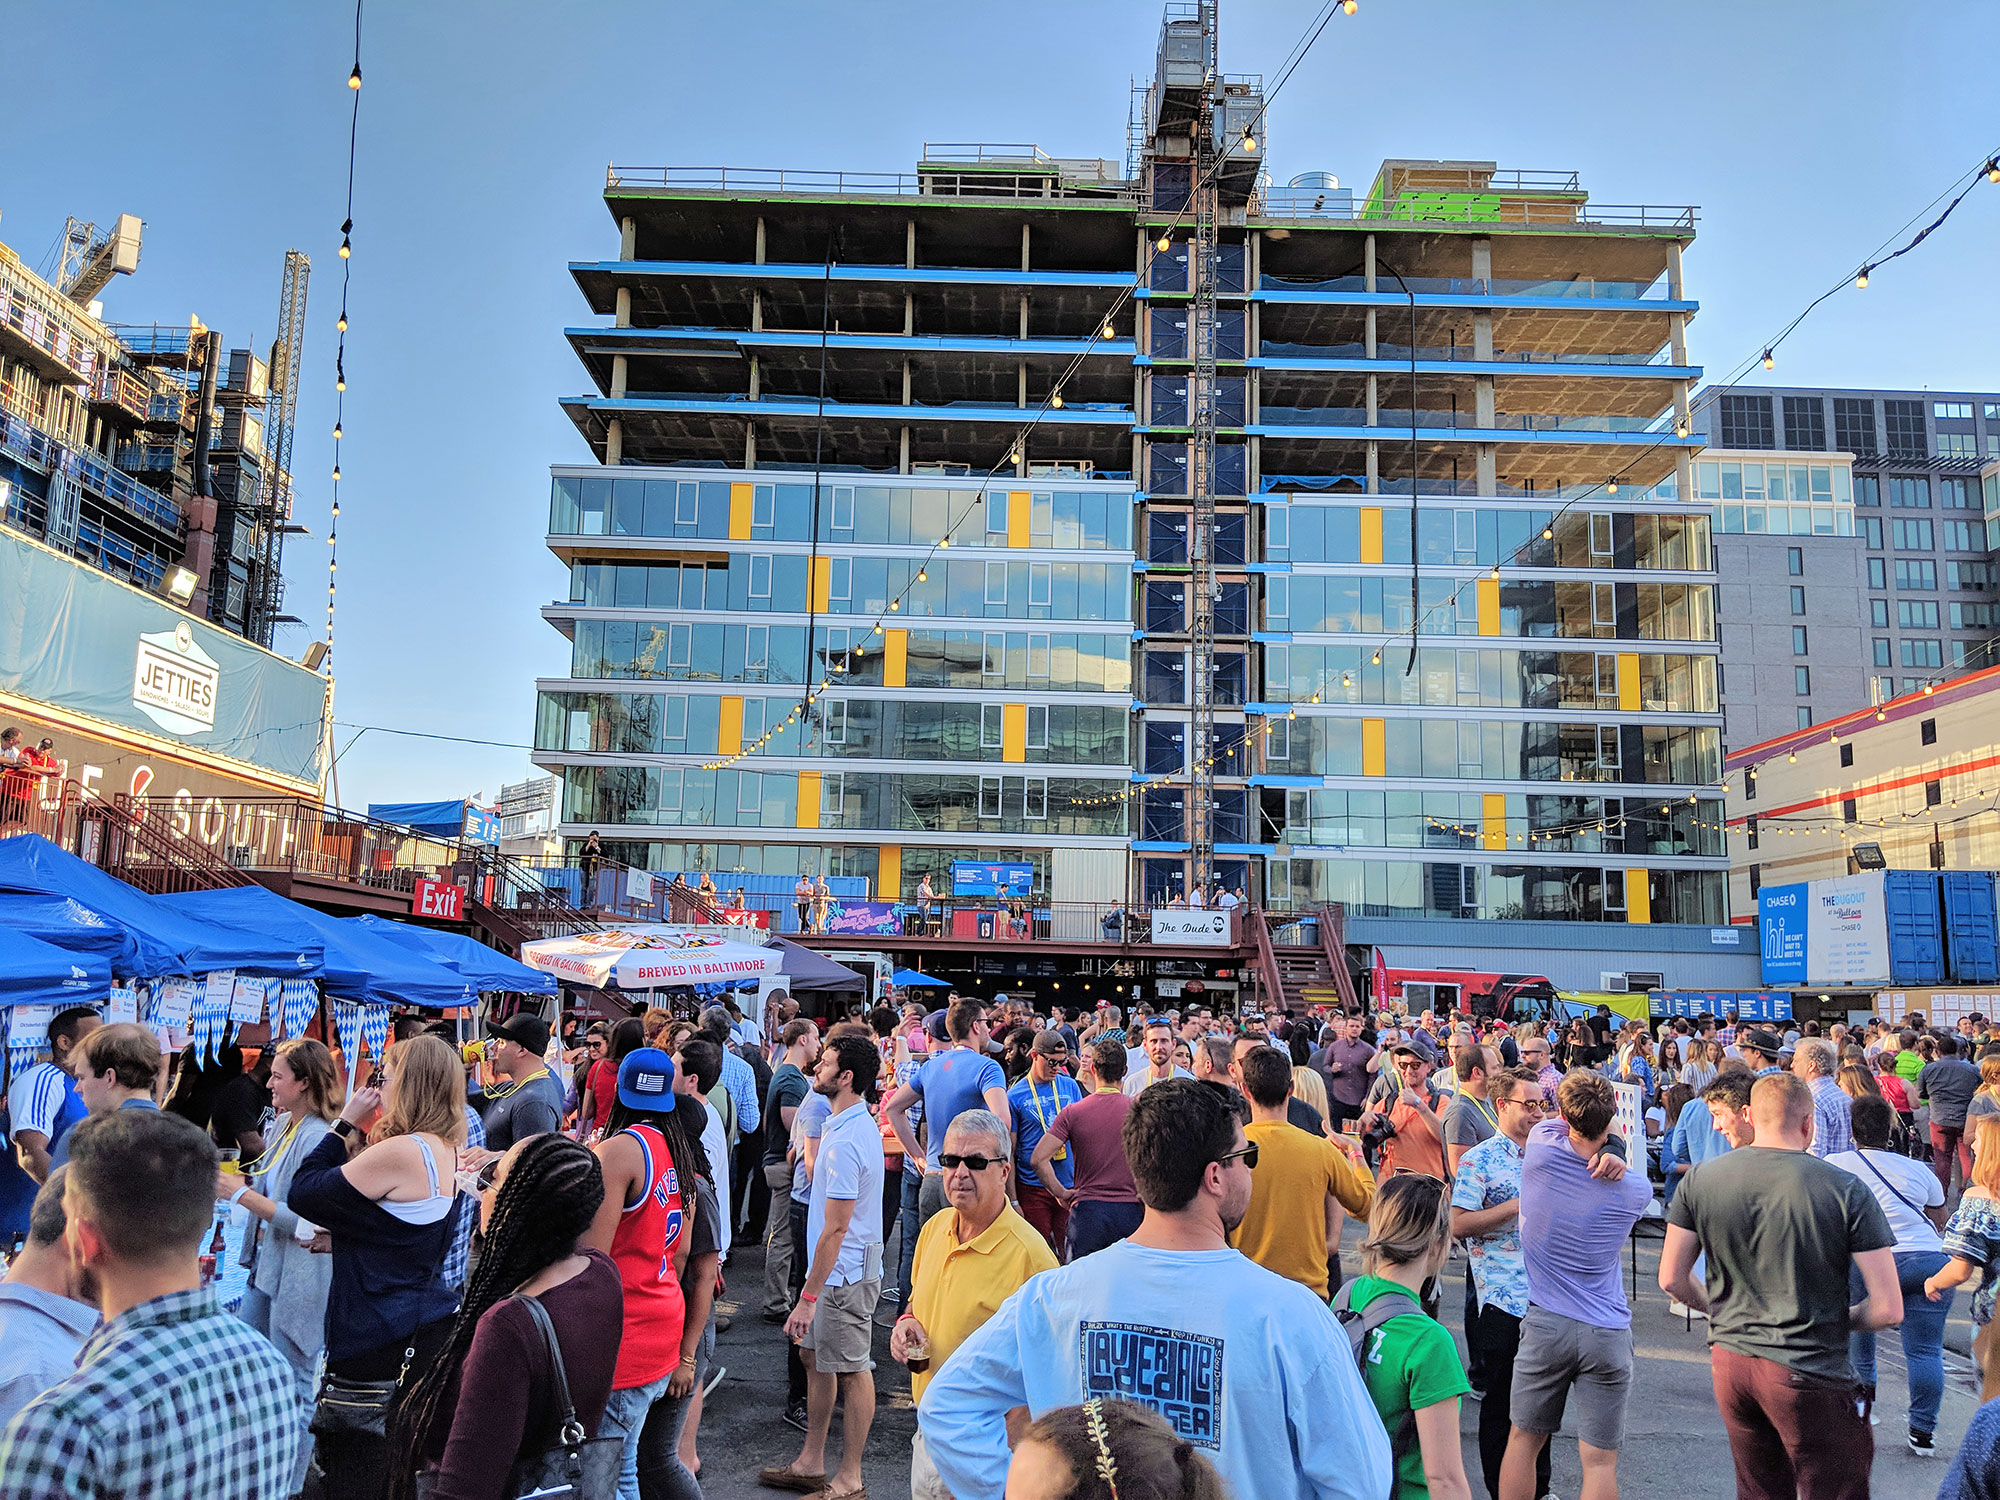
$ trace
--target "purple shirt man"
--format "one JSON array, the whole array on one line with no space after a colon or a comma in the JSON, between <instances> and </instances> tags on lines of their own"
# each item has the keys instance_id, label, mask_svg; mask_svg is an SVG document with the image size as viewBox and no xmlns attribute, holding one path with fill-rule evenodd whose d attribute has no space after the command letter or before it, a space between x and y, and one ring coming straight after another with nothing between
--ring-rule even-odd
<instances>
[{"instance_id":1,"label":"purple shirt man","mask_svg":"<svg viewBox=\"0 0 2000 1500\"><path fill-rule=\"evenodd\" d=\"M1520 1233L1531 1304L1594 1327L1623 1329L1632 1322L1620 1265L1621 1254L1633 1225L1652 1199L1652 1187L1643 1169L1630 1170L1616 1183L1591 1178L1590 1165L1570 1144L1568 1125L1561 1119L1544 1120L1530 1132L1522 1165Z\"/></svg>"}]
</instances>

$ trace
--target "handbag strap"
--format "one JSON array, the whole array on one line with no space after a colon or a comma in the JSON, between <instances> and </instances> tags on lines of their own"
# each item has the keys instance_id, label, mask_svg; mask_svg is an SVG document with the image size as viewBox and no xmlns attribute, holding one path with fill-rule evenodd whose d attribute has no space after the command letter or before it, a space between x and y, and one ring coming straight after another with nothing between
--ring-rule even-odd
<instances>
[{"instance_id":1,"label":"handbag strap","mask_svg":"<svg viewBox=\"0 0 2000 1500\"><path fill-rule=\"evenodd\" d=\"M1920 1219L1924 1218L1923 1210L1914 1204L1895 1187L1868 1158L1865 1151L1857 1147L1855 1153L1869 1169L1872 1174L1901 1202Z\"/></svg>"},{"instance_id":2,"label":"handbag strap","mask_svg":"<svg viewBox=\"0 0 2000 1500\"><path fill-rule=\"evenodd\" d=\"M550 1359L554 1391L562 1413L558 1439L564 1446L574 1447L584 1441L585 1434L582 1425L577 1421L564 1361L552 1322L545 1308L536 1296L516 1293L515 1299L525 1304L541 1335Z\"/></svg>"}]
</instances>

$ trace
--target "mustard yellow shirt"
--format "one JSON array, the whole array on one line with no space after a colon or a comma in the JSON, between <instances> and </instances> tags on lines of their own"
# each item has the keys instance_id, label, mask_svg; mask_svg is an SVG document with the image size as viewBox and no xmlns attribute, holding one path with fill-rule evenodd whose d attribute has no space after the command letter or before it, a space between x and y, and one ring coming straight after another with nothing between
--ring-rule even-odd
<instances>
[{"instance_id":1,"label":"mustard yellow shirt","mask_svg":"<svg viewBox=\"0 0 2000 1500\"><path fill-rule=\"evenodd\" d=\"M1059 1264L1045 1240L1015 1209L1008 1205L988 1228L966 1244L958 1243L958 1212L950 1207L932 1217L920 1234L913 1265L911 1310L927 1333L931 1351L929 1370L911 1375L912 1400L920 1400L928 1381L957 1347L995 1313L1004 1301L1030 1278Z\"/></svg>"},{"instance_id":2,"label":"mustard yellow shirt","mask_svg":"<svg viewBox=\"0 0 2000 1500\"><path fill-rule=\"evenodd\" d=\"M1253 1122L1245 1127L1246 1140L1259 1146L1259 1161L1252 1173L1252 1195L1247 1213L1232 1239L1245 1256L1274 1273L1307 1286L1324 1299L1328 1294L1328 1253L1324 1201L1330 1193L1355 1216L1365 1218L1372 1204L1376 1184L1331 1143L1283 1121Z\"/></svg>"}]
</instances>

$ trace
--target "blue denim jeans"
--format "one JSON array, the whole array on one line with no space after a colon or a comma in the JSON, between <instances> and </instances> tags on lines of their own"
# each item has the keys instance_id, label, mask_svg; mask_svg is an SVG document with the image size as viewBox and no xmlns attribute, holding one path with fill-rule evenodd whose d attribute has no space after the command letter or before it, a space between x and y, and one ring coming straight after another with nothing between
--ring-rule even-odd
<instances>
[{"instance_id":1,"label":"blue denim jeans","mask_svg":"<svg viewBox=\"0 0 2000 1500\"><path fill-rule=\"evenodd\" d=\"M1924 1296L1924 1281L1944 1266L1950 1258L1941 1251L1900 1252L1894 1258L1904 1301L1904 1318L1899 1330L1908 1373L1910 1429L1921 1432L1936 1432L1944 1383L1942 1355L1944 1330L1955 1292L1949 1290L1935 1303ZM1876 1334L1872 1331L1850 1333L1850 1356L1859 1383L1872 1386L1876 1381ZM1850 1270L1850 1297L1858 1302L1863 1294L1863 1283L1858 1271Z\"/></svg>"},{"instance_id":2,"label":"blue denim jeans","mask_svg":"<svg viewBox=\"0 0 2000 1500\"><path fill-rule=\"evenodd\" d=\"M1138 1228L1143 1219L1144 1209L1142 1204L1093 1201L1078 1201L1072 1207L1069 1235L1069 1255L1072 1262L1125 1238Z\"/></svg>"},{"instance_id":3,"label":"blue denim jeans","mask_svg":"<svg viewBox=\"0 0 2000 1500\"><path fill-rule=\"evenodd\" d=\"M638 1459L640 1439L648 1414L656 1401L666 1394L669 1377L664 1376L644 1385L610 1391L599 1426L599 1437L621 1437L623 1444L617 1500L639 1500Z\"/></svg>"},{"instance_id":4,"label":"blue denim jeans","mask_svg":"<svg viewBox=\"0 0 2000 1500\"><path fill-rule=\"evenodd\" d=\"M906 1170L902 1172L900 1211L901 1231L897 1278L895 1284L899 1311L907 1310L911 1295L914 1249L920 1231L919 1204L923 1174Z\"/></svg>"}]
</instances>

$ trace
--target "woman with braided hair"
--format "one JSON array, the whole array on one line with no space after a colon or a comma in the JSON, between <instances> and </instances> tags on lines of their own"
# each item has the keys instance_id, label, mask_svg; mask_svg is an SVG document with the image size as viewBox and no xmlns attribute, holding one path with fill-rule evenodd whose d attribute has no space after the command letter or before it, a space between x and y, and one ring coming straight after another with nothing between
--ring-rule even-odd
<instances>
[{"instance_id":1,"label":"woman with braided hair","mask_svg":"<svg viewBox=\"0 0 2000 1500\"><path fill-rule=\"evenodd\" d=\"M1093 1399L1082 1404L1051 1410L1023 1432L1007 1475L1006 1500L1224 1500L1225 1489L1214 1467L1150 1408L1126 1401Z\"/></svg>"},{"instance_id":2,"label":"woman with braided hair","mask_svg":"<svg viewBox=\"0 0 2000 1500\"><path fill-rule=\"evenodd\" d=\"M603 1180L596 1157L583 1145L554 1132L519 1141L501 1160L483 1210L484 1249L442 1351L391 1416L390 1437L398 1461L392 1464L388 1494L394 1500L414 1495L416 1469L435 1460L433 1500L501 1500L513 1464L553 1443L561 1422L549 1352L523 1297L537 1298L553 1325L578 1423L594 1437L610 1390L623 1319L618 1272L608 1257L581 1244L604 1197Z\"/></svg>"}]
</instances>

